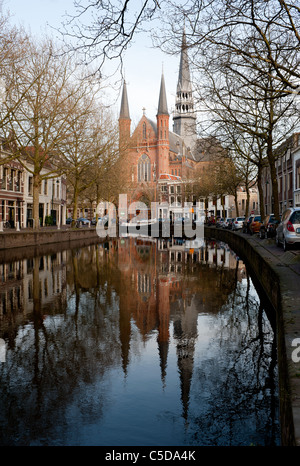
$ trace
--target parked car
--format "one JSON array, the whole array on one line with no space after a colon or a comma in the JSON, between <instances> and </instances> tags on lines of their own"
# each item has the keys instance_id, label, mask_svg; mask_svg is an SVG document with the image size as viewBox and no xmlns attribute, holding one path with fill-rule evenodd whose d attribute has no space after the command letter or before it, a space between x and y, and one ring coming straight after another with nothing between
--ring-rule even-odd
<instances>
[{"instance_id":1,"label":"parked car","mask_svg":"<svg viewBox=\"0 0 300 466\"><path fill-rule=\"evenodd\" d=\"M222 228L227 229L228 229L230 225L231 228L231 223L233 219L231 218L226 218L222 224Z\"/></svg>"},{"instance_id":2,"label":"parked car","mask_svg":"<svg viewBox=\"0 0 300 466\"><path fill-rule=\"evenodd\" d=\"M261 224L262 224L261 216L259 215L260 216L255 216L251 222L249 226L249 231L251 235L252 235L259 232Z\"/></svg>"},{"instance_id":3,"label":"parked car","mask_svg":"<svg viewBox=\"0 0 300 466\"><path fill-rule=\"evenodd\" d=\"M249 228L251 223L253 220L254 216L252 215L251 215L246 218L245 219L243 223L243 233L250 233L250 228Z\"/></svg>"},{"instance_id":4,"label":"parked car","mask_svg":"<svg viewBox=\"0 0 300 466\"><path fill-rule=\"evenodd\" d=\"M225 221L225 219L221 217L219 218L218 218L216 223L216 227L219 228L223 227L223 225Z\"/></svg>"},{"instance_id":5,"label":"parked car","mask_svg":"<svg viewBox=\"0 0 300 466\"><path fill-rule=\"evenodd\" d=\"M300 208L288 208L283 212L281 221L278 226L276 230L276 243L278 246L282 243L284 251L286 251L293 245L300 244Z\"/></svg>"},{"instance_id":6,"label":"parked car","mask_svg":"<svg viewBox=\"0 0 300 466\"><path fill-rule=\"evenodd\" d=\"M280 222L281 221L276 220L274 214L268 214L264 219L261 226L260 225L259 235L261 239L275 237L277 227Z\"/></svg>"},{"instance_id":7,"label":"parked car","mask_svg":"<svg viewBox=\"0 0 300 466\"><path fill-rule=\"evenodd\" d=\"M73 219L70 217L66 219L66 223L67 225L72 223Z\"/></svg>"},{"instance_id":8,"label":"parked car","mask_svg":"<svg viewBox=\"0 0 300 466\"><path fill-rule=\"evenodd\" d=\"M77 227L84 226L90 226L91 221L83 217L81 217L76 219L76 225Z\"/></svg>"},{"instance_id":9,"label":"parked car","mask_svg":"<svg viewBox=\"0 0 300 466\"><path fill-rule=\"evenodd\" d=\"M244 220L245 220L245 217L238 217L234 218L232 225L232 230L236 231L237 230L242 229Z\"/></svg>"},{"instance_id":10,"label":"parked car","mask_svg":"<svg viewBox=\"0 0 300 466\"><path fill-rule=\"evenodd\" d=\"M233 223L234 219L235 218L228 218L230 219L226 219L228 220L226 228L231 230L232 228Z\"/></svg>"}]
</instances>

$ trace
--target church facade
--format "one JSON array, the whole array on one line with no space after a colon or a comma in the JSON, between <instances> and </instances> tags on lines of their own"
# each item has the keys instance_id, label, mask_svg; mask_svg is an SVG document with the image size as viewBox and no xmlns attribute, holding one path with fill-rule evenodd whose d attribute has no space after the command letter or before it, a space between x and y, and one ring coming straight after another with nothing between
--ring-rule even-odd
<instances>
[{"instance_id":1,"label":"church facade","mask_svg":"<svg viewBox=\"0 0 300 466\"><path fill-rule=\"evenodd\" d=\"M199 213L204 211L204 200L193 201L193 208L184 207L186 199L185 192L186 182L195 168L200 164L210 166L210 157L203 151L203 147L197 138L196 119L185 33L183 33L175 107L173 115L173 131L170 130L170 116L167 101L164 75L162 72L159 95L156 121L149 119L144 113L135 129L131 131L130 107L128 98L126 81L123 85L122 95L119 118L119 131L120 145L126 153L125 159L131 184L127 194L129 203L140 201L148 207L148 213L152 203L159 203L159 209L152 216L170 218L174 219L189 216L192 212L194 219Z\"/></svg>"}]
</instances>

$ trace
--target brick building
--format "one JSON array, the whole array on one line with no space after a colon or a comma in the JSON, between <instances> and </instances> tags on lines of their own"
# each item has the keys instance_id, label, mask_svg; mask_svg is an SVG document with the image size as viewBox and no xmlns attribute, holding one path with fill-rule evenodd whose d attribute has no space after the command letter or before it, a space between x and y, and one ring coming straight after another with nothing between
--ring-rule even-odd
<instances>
[{"instance_id":1,"label":"brick building","mask_svg":"<svg viewBox=\"0 0 300 466\"><path fill-rule=\"evenodd\" d=\"M193 173L197 169L203 170L209 174L211 163L220 162L220 144L212 138L201 139L197 137L196 122L196 117L185 34L183 34L179 70L173 119L173 131L170 130L170 116L167 100L164 73L162 73L158 101L157 113L155 121L146 116L145 111L136 127L131 132L130 102L128 98L126 82L124 82L119 117L119 132L120 146L126 155L124 159L124 170L127 170L131 185L127 193L128 203L140 201L146 205L149 211L152 202L163 203L156 211L154 216L175 218L189 215L184 207L184 202L192 202L193 207L190 211L194 217L201 215L206 207L210 214L222 215L225 210L225 216L230 216L232 202L229 196L225 196L224 210L219 199L209 199L208 206L203 199L187 195L187 185L193 182Z\"/></svg>"},{"instance_id":2,"label":"brick building","mask_svg":"<svg viewBox=\"0 0 300 466\"><path fill-rule=\"evenodd\" d=\"M197 139L196 124L196 118L185 35L183 34L175 107L175 111L173 115L173 131L170 130L170 116L167 103L164 73L162 73L158 101L158 108L155 122L146 116L145 111L135 129L131 132L131 122L126 82L123 85L122 95L119 118L119 132L120 146L124 153L125 164L132 186L127 194L129 203L136 201L142 201L149 209L152 202L174 203L172 210L163 208L160 212L156 212L157 216L170 216L175 218L183 215L183 205L186 200L184 193L184 186L194 170L199 164L207 166L211 163L211 151L202 149L207 145L207 140ZM194 204L199 210L204 208L204 201L196 200ZM226 197L225 208L228 216L230 209L228 197ZM208 209L215 212L215 207L211 201ZM216 211L221 213L221 204Z\"/></svg>"}]
</instances>

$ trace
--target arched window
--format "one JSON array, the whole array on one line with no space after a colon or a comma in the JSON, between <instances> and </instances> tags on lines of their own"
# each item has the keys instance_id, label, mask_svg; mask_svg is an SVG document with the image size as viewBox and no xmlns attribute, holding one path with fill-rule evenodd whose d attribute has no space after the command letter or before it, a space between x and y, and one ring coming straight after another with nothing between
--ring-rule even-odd
<instances>
[{"instance_id":1,"label":"arched window","mask_svg":"<svg viewBox=\"0 0 300 466\"><path fill-rule=\"evenodd\" d=\"M143 126L143 139L146 139L147 138L146 129L146 124L144 121Z\"/></svg>"},{"instance_id":2,"label":"arched window","mask_svg":"<svg viewBox=\"0 0 300 466\"><path fill-rule=\"evenodd\" d=\"M150 158L145 154L143 154L140 158L138 162L138 181L140 182L145 181L147 182L151 180L151 165Z\"/></svg>"}]
</instances>

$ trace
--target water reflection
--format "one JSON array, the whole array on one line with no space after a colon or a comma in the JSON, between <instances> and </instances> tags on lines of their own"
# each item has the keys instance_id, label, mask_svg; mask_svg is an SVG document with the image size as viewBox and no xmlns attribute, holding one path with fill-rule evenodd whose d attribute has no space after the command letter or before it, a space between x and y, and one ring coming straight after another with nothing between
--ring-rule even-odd
<instances>
[{"instance_id":1,"label":"water reflection","mask_svg":"<svg viewBox=\"0 0 300 466\"><path fill-rule=\"evenodd\" d=\"M279 442L276 348L273 325L267 317L267 307L260 300L244 265L224 243L207 242L203 245L175 240L154 240L142 238L128 238L0 265L0 337L6 341L6 361L0 365L1 426L0 445L271 445Z\"/></svg>"}]
</instances>

